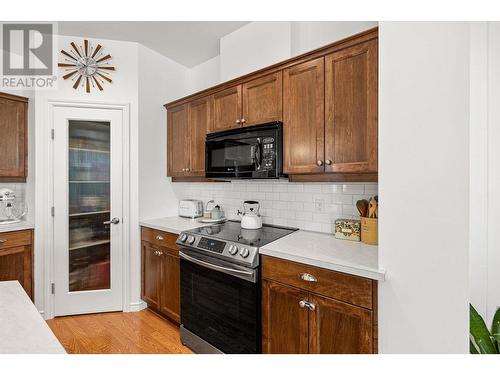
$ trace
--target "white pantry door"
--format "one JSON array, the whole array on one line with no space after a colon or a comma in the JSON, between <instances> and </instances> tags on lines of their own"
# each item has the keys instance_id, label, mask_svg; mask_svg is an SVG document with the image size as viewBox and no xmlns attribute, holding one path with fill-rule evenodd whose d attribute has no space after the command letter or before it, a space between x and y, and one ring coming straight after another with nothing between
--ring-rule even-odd
<instances>
[{"instance_id":1,"label":"white pantry door","mask_svg":"<svg viewBox=\"0 0 500 375\"><path fill-rule=\"evenodd\" d=\"M55 316L122 310L122 271L122 209L123 181L122 134L123 130L122 111L111 109L64 107L55 107L53 117L54 139L53 143L54 181L54 272Z\"/></svg>"}]
</instances>

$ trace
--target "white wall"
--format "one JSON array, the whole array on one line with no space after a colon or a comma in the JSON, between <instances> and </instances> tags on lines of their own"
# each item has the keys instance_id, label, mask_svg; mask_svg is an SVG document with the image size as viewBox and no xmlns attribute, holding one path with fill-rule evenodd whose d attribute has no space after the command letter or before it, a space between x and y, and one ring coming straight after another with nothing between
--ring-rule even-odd
<instances>
[{"instance_id":1,"label":"white wall","mask_svg":"<svg viewBox=\"0 0 500 375\"><path fill-rule=\"evenodd\" d=\"M295 21L291 23L291 55L295 56L323 46L377 26L379 22L369 21L337 21L333 22L305 21Z\"/></svg>"},{"instance_id":2,"label":"white wall","mask_svg":"<svg viewBox=\"0 0 500 375\"><path fill-rule=\"evenodd\" d=\"M113 57L112 61L117 70L112 73L113 84L104 84L104 91L94 90L88 95L83 89L74 90L71 82L64 81L61 77L63 71L59 71L59 80L57 90L37 91L35 99L36 143L36 193L35 254L35 303L38 309L50 312L50 306L44 306L45 299L44 280L50 276L46 272L44 261L46 246L45 240L49 233L48 225L49 201L48 181L44 172L48 166L47 154L51 143L48 128L48 102L52 100L81 101L96 103L126 103L130 105L130 199L130 220L128 229L130 233L131 259L131 278L140 280L140 264L133 263L137 258L134 253L140 251L140 242L138 220L139 213L138 168L138 47L136 43L106 40L98 40L88 39L93 43L98 42L102 44L106 53L110 53ZM58 36L58 48L68 48L70 42L84 39L77 37ZM140 302L139 287L135 286L130 289L136 292L129 296L129 303L136 304Z\"/></svg>"},{"instance_id":3,"label":"white wall","mask_svg":"<svg viewBox=\"0 0 500 375\"><path fill-rule=\"evenodd\" d=\"M223 82L265 67L286 59L290 57L291 39L291 26L290 22L267 22L252 22L221 38L220 43L220 77Z\"/></svg>"},{"instance_id":4,"label":"white wall","mask_svg":"<svg viewBox=\"0 0 500 375\"><path fill-rule=\"evenodd\" d=\"M468 150L469 84L469 27L467 23L428 22L422 23L400 22L381 22L379 32L379 194L381 205L379 229L379 265L387 271L387 281L379 284L379 347L381 353L468 353L468 252L469 154Z\"/></svg>"},{"instance_id":5,"label":"white wall","mask_svg":"<svg viewBox=\"0 0 500 375\"><path fill-rule=\"evenodd\" d=\"M190 69L188 73L189 87L189 93L194 93L202 90L216 85L221 82L220 75L220 57L219 55L215 57Z\"/></svg>"}]
</instances>

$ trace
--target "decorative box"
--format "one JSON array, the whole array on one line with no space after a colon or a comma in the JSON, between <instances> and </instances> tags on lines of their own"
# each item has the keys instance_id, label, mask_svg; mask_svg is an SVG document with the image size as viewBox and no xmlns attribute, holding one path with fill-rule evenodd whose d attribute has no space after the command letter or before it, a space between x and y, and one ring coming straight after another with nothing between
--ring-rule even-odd
<instances>
[{"instance_id":1,"label":"decorative box","mask_svg":"<svg viewBox=\"0 0 500 375\"><path fill-rule=\"evenodd\" d=\"M335 238L340 239L354 241L360 241L360 237L361 225L360 220L350 219L335 219Z\"/></svg>"}]
</instances>

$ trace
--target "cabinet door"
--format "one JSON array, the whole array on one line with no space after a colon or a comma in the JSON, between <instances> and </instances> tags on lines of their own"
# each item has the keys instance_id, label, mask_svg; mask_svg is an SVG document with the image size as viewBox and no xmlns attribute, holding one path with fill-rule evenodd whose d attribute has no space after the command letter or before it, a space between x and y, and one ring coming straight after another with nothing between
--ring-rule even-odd
<instances>
[{"instance_id":1,"label":"cabinet door","mask_svg":"<svg viewBox=\"0 0 500 375\"><path fill-rule=\"evenodd\" d=\"M179 257L172 254L172 252L168 249L159 249L162 253L161 258L161 275L160 298L160 312L177 322L180 323L180 264Z\"/></svg>"},{"instance_id":2,"label":"cabinet door","mask_svg":"<svg viewBox=\"0 0 500 375\"><path fill-rule=\"evenodd\" d=\"M28 136L27 131L27 99L11 95L0 93L0 148L1 152L0 163L0 181L25 181L27 174L27 140Z\"/></svg>"},{"instance_id":3,"label":"cabinet door","mask_svg":"<svg viewBox=\"0 0 500 375\"><path fill-rule=\"evenodd\" d=\"M282 72L280 71L275 73L247 82L242 85L243 111L242 126L248 126L267 123L274 121L281 121L282 117Z\"/></svg>"},{"instance_id":4,"label":"cabinet door","mask_svg":"<svg viewBox=\"0 0 500 375\"><path fill-rule=\"evenodd\" d=\"M154 309L159 309L160 303L160 283L161 259L158 253L158 249L154 247L149 243L143 241L142 244L142 298L148 305L150 307Z\"/></svg>"},{"instance_id":5,"label":"cabinet door","mask_svg":"<svg viewBox=\"0 0 500 375\"><path fill-rule=\"evenodd\" d=\"M16 246L18 247L4 248L0 249L0 281L4 281L17 280L23 287L30 298L33 299L32 290L32 255L31 246Z\"/></svg>"},{"instance_id":6,"label":"cabinet door","mask_svg":"<svg viewBox=\"0 0 500 375\"><path fill-rule=\"evenodd\" d=\"M308 300L315 305L315 310L309 312L309 352L313 354L344 354L355 353L368 354L373 352L372 331L372 311L311 293Z\"/></svg>"},{"instance_id":7,"label":"cabinet door","mask_svg":"<svg viewBox=\"0 0 500 375\"><path fill-rule=\"evenodd\" d=\"M272 354L303 354L308 353L308 310L299 306L300 301L307 298L307 292L265 279L264 278L262 288L262 321L263 353Z\"/></svg>"},{"instance_id":8,"label":"cabinet door","mask_svg":"<svg viewBox=\"0 0 500 375\"><path fill-rule=\"evenodd\" d=\"M325 59L326 100L325 117L325 150L326 172L377 172L377 131L378 125L377 95L378 89L377 74L378 45L376 39L328 55Z\"/></svg>"},{"instance_id":9,"label":"cabinet door","mask_svg":"<svg viewBox=\"0 0 500 375\"><path fill-rule=\"evenodd\" d=\"M238 85L216 93L212 95L213 109L214 114L211 129L212 132L216 132L233 128L237 128L241 126L242 110L242 100L241 85Z\"/></svg>"},{"instance_id":10,"label":"cabinet door","mask_svg":"<svg viewBox=\"0 0 500 375\"><path fill-rule=\"evenodd\" d=\"M185 175L189 166L189 139L188 116L188 105L186 104L169 109L167 115L168 116L167 123L167 139L168 159L167 176L180 177L185 176Z\"/></svg>"},{"instance_id":11,"label":"cabinet door","mask_svg":"<svg viewBox=\"0 0 500 375\"><path fill-rule=\"evenodd\" d=\"M209 96L189 103L189 127L190 133L189 137L190 143L190 159L189 170L185 175L192 176L205 176L205 142L207 131L209 130L211 121L210 110L210 101Z\"/></svg>"},{"instance_id":12,"label":"cabinet door","mask_svg":"<svg viewBox=\"0 0 500 375\"><path fill-rule=\"evenodd\" d=\"M283 93L284 173L291 174L323 173L324 169L323 163L324 155L324 57L316 59L285 69L283 73Z\"/></svg>"}]
</instances>

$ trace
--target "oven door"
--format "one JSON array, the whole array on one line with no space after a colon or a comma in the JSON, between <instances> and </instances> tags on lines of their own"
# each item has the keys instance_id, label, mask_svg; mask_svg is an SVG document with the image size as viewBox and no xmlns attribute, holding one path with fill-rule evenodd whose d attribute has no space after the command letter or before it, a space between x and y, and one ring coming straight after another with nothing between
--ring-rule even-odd
<instances>
[{"instance_id":1,"label":"oven door","mask_svg":"<svg viewBox=\"0 0 500 375\"><path fill-rule=\"evenodd\" d=\"M204 256L193 250L182 248L179 253L181 260L181 323L183 328L207 342L224 353L240 354L245 353L257 353L261 352L260 285L257 269L250 269L210 257Z\"/></svg>"}]
</instances>

